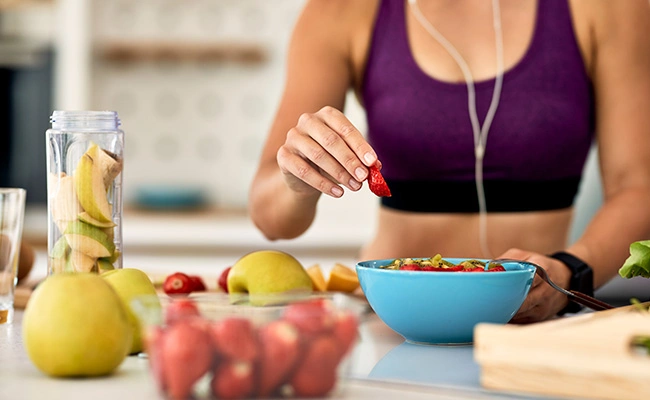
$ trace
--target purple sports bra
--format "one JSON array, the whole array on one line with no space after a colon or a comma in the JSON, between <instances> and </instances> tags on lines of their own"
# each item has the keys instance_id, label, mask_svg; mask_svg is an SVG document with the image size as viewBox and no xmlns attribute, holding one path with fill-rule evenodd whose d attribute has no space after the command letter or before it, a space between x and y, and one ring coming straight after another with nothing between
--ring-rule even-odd
<instances>
[{"instance_id":1,"label":"purple sports bra","mask_svg":"<svg viewBox=\"0 0 650 400\"><path fill-rule=\"evenodd\" d=\"M536 24L531 42L522 59L505 72L500 103L488 136L484 161L484 183L488 212L508 212L562 209L572 206L580 183L583 168L594 137L594 123L593 90L574 33L568 0L538 0ZM368 139L383 164L382 172L393 194L391 198L381 198L384 206L406 211L425 212L478 212L478 201L474 178L475 161L473 135L468 112L466 83L443 82L429 76L418 67L410 51L405 20L406 0L381 0L369 52L363 87L363 98L368 124ZM480 124L484 121L493 91L494 79L475 82L477 108Z\"/></svg>"}]
</instances>

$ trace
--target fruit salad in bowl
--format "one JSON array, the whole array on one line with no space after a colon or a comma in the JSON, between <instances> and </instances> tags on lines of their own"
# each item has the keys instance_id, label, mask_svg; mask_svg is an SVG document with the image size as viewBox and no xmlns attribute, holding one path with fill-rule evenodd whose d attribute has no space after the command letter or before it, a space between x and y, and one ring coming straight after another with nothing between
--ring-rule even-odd
<instances>
[{"instance_id":1,"label":"fruit salad in bowl","mask_svg":"<svg viewBox=\"0 0 650 400\"><path fill-rule=\"evenodd\" d=\"M176 297L170 296L161 297L162 310L148 307L156 301L146 296L134 300L133 307L139 315L145 331L145 348L152 374L161 393L168 399L282 398L326 397L340 392L343 388L342 379L350 365L349 355L357 339L358 311L356 302L342 294L316 296L284 294L280 296L269 295L262 307L259 297L254 302L248 301L246 295L230 295L222 293L210 293Z\"/></svg>"},{"instance_id":2,"label":"fruit salad in bowl","mask_svg":"<svg viewBox=\"0 0 650 400\"><path fill-rule=\"evenodd\" d=\"M474 325L483 322L506 324L514 316L529 292L535 275L535 268L528 264L511 261L495 265L485 260L457 258L445 258L438 255L431 257L369 260L357 263L356 268L361 287L370 305L381 320L411 343L439 345L451 345L472 344Z\"/></svg>"}]
</instances>

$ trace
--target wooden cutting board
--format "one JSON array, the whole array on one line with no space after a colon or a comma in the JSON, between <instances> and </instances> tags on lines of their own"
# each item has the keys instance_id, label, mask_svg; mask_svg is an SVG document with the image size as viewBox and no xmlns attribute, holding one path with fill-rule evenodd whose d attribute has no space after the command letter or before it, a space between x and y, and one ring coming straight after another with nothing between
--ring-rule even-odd
<instances>
[{"instance_id":1,"label":"wooden cutting board","mask_svg":"<svg viewBox=\"0 0 650 400\"><path fill-rule=\"evenodd\" d=\"M19 285L15 288L14 295L14 309L24 309L34 289L30 286L24 285Z\"/></svg>"},{"instance_id":2,"label":"wooden cutting board","mask_svg":"<svg viewBox=\"0 0 650 400\"><path fill-rule=\"evenodd\" d=\"M491 389L555 396L617 400L650 398L650 355L631 344L636 336L650 336L650 313L642 313L632 306L620 308L528 325L510 325L480 324L475 327L474 356L481 369L480 380L482 386Z\"/></svg>"}]
</instances>

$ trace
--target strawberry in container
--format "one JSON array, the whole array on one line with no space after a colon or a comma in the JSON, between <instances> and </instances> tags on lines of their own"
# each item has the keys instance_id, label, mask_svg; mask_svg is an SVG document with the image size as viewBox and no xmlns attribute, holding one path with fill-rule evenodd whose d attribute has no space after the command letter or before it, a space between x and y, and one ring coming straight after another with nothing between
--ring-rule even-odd
<instances>
[{"instance_id":1,"label":"strawberry in container","mask_svg":"<svg viewBox=\"0 0 650 400\"><path fill-rule=\"evenodd\" d=\"M267 300L264 306L251 305L244 296L236 296L218 293L184 297L170 297L163 300L162 315L152 316L146 306L138 307L146 328L146 351L149 357L151 371L160 391L168 399L202 398L206 399L283 398L325 397L340 391L343 387L341 377L350 365L349 356L357 339L358 315L353 307L347 307L344 301L355 301L343 295L288 297L285 293L277 301Z\"/></svg>"}]
</instances>

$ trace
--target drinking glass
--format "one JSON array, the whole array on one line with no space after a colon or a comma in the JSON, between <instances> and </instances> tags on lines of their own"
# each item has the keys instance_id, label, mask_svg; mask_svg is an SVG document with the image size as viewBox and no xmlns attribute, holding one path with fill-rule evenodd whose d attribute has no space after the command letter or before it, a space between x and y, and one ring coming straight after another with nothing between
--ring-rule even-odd
<instances>
[{"instance_id":1,"label":"drinking glass","mask_svg":"<svg viewBox=\"0 0 650 400\"><path fill-rule=\"evenodd\" d=\"M0 324L11 323L13 319L13 312L14 292L17 281L17 273L23 226L26 190L20 188L0 188Z\"/></svg>"}]
</instances>

